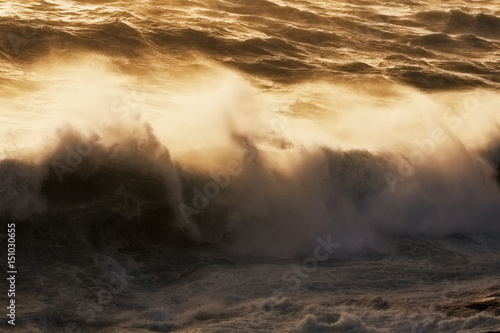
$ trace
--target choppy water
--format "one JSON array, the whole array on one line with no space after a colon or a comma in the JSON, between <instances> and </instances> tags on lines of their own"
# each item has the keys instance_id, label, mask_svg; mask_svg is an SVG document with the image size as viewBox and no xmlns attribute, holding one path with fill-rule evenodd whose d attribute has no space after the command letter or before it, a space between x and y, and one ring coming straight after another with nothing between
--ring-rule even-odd
<instances>
[{"instance_id":1,"label":"choppy water","mask_svg":"<svg viewBox=\"0 0 500 333\"><path fill-rule=\"evenodd\" d=\"M0 122L0 220L16 224L18 272L17 325L6 329L24 332L500 332L499 285L500 194L498 182L499 151L500 9L498 1L249 1L60 1L10 1L0 4Z\"/></svg>"}]
</instances>

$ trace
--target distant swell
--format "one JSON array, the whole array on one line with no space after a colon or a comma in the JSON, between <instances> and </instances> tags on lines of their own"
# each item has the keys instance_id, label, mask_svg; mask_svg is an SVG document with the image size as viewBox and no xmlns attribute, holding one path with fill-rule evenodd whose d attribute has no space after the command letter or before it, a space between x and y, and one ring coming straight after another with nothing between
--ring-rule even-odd
<instances>
[{"instance_id":1,"label":"distant swell","mask_svg":"<svg viewBox=\"0 0 500 333\"><path fill-rule=\"evenodd\" d=\"M442 90L465 89L479 86L497 89L500 78L498 67L493 59L499 47L500 17L486 10L480 13L457 10L428 10L425 6L414 15L394 15L368 10L361 4L351 4L348 13L322 10L320 5L307 9L303 7L281 6L269 1L221 1L211 0L203 2L176 2L176 6L162 9L164 14L154 23L147 20L148 15L156 13L154 8L135 14L120 11L116 13L98 3L96 13L88 12L85 17L94 17L93 23L76 20L62 23L57 16L46 15L44 19L22 20L17 17L6 17L0 20L0 33L5 37L0 40L0 58L15 65L37 62L46 57L71 56L75 53L96 52L139 65L142 73L149 70L151 60L174 67L185 65L186 60L201 56L251 75L271 80L277 83L294 83L317 79L336 80L359 79L366 71L353 70L349 63L369 59L375 73L382 74L397 82L403 82L422 89ZM461 63L480 62L486 67L487 74L455 75L434 85L428 85L427 74L417 78L419 72L440 76L440 68L436 68L433 62L456 62L455 54L459 54ZM408 64L399 57L416 62L420 59L428 59L424 62L420 61L412 79L398 75L392 69ZM218 23L222 15L230 15L237 25L223 26ZM383 58L392 60L381 62L375 60ZM333 63L326 58L336 59Z\"/></svg>"}]
</instances>

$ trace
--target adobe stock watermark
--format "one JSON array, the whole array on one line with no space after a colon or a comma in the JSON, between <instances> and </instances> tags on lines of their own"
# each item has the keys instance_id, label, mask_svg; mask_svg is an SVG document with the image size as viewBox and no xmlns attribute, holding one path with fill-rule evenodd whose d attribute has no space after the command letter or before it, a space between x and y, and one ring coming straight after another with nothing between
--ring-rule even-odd
<instances>
[{"instance_id":1,"label":"adobe stock watermark","mask_svg":"<svg viewBox=\"0 0 500 333\"><path fill-rule=\"evenodd\" d=\"M133 279L133 276L128 275L124 267L117 261L109 257L102 255L102 262L98 262L101 266L101 276L96 279L90 279L94 284L94 289L99 289L93 292L93 300L89 300L79 303L76 310L77 314L87 323L91 323L95 322L97 317L104 311L104 308L112 302L113 298L121 294L129 285L129 281ZM68 322L65 326L65 333L76 333L82 331L75 322Z\"/></svg>"},{"instance_id":2,"label":"adobe stock watermark","mask_svg":"<svg viewBox=\"0 0 500 333\"><path fill-rule=\"evenodd\" d=\"M303 282L312 274L318 270L319 263L326 261L335 253L335 250L341 247L340 243L333 242L330 234L324 239L318 236L316 239L317 245L314 250L313 255L303 259L301 265L290 265L288 269L282 274L281 281L282 281L281 290L273 290L271 297L276 302L266 302L262 304L262 309L267 312L273 310L275 303L279 304L285 300L285 290L289 283L295 283L290 287L288 287L290 291L294 292L298 291Z\"/></svg>"},{"instance_id":3,"label":"adobe stock watermark","mask_svg":"<svg viewBox=\"0 0 500 333\"><path fill-rule=\"evenodd\" d=\"M20 150L18 144L18 138L11 127L9 129L5 136L3 141L4 143L3 151L3 155L8 158L18 158L20 155Z\"/></svg>"},{"instance_id":4,"label":"adobe stock watermark","mask_svg":"<svg viewBox=\"0 0 500 333\"><path fill-rule=\"evenodd\" d=\"M366 25L366 22L363 22L363 25L358 25L354 27L355 37L356 37L355 44L358 44L360 46L365 46L370 43L379 41L383 39L384 34L386 34L385 30L389 24L388 16L383 14L373 13L374 19L370 24Z\"/></svg>"},{"instance_id":5,"label":"adobe stock watermark","mask_svg":"<svg viewBox=\"0 0 500 333\"><path fill-rule=\"evenodd\" d=\"M325 240L320 237L316 239L318 245L315 248L312 256L304 258L301 266L297 265L291 265L290 268L283 273L282 278L282 282L293 282L296 284L289 290L296 291L300 288L302 281L309 277L309 275L317 271L318 267L318 263L328 260L335 251L335 249L340 248L342 244L338 243L332 242L331 235L328 235Z\"/></svg>"},{"instance_id":6,"label":"adobe stock watermark","mask_svg":"<svg viewBox=\"0 0 500 333\"><path fill-rule=\"evenodd\" d=\"M67 321L62 324L56 319L61 316L60 312L54 308L38 320L38 325L46 331L51 332L77 333L86 332L82 328L81 321L89 324L93 323L97 320L99 315L105 311L105 307L109 305L113 299L125 291L133 277L128 275L124 267L116 260L106 256L102 255L94 261L101 266L101 276L89 279L94 285L90 289L90 297L84 301L79 303L76 309L77 314L82 319L78 321Z\"/></svg>"},{"instance_id":7,"label":"adobe stock watermark","mask_svg":"<svg viewBox=\"0 0 500 333\"><path fill-rule=\"evenodd\" d=\"M140 115L141 108L144 102L144 94L140 95L133 91L131 91L124 98L123 96L114 100L113 101L110 106L110 110L113 116L102 118L97 127L93 129L92 133L97 135L97 140L90 140L90 138L86 141L73 146L69 145L65 146L66 152L64 162L54 161L51 164L53 170L59 181L62 182L66 176L72 173L78 168L85 158L91 154L95 145L102 141L106 134L108 132L113 129L113 118L123 119L127 117L134 119L137 119Z\"/></svg>"},{"instance_id":8,"label":"adobe stock watermark","mask_svg":"<svg viewBox=\"0 0 500 333\"><path fill-rule=\"evenodd\" d=\"M191 221L190 218L194 215L199 215L201 211L205 209L210 205L211 201L216 199L220 194L222 189L226 188L231 183L231 177L234 177L240 174L243 170L243 165L245 162L250 162L256 158L257 154L256 149L247 145L238 151L241 155L242 153L243 161L239 161L238 159L232 159L227 162L224 169L210 174L211 180L203 185L202 190L197 187L193 187L192 191L194 194L191 200L191 206L182 202L177 206L185 223L190 225Z\"/></svg>"},{"instance_id":9,"label":"adobe stock watermark","mask_svg":"<svg viewBox=\"0 0 500 333\"><path fill-rule=\"evenodd\" d=\"M480 103L479 99L480 95L476 92L466 97L462 103L462 109L460 113L456 114L450 110L442 115L442 126L438 126L431 130L428 137L422 140L414 140L416 147L409 153L407 158L400 155L395 161L394 165L397 165L397 173L390 171L385 171L384 176L392 192L395 192L397 185L404 182L415 173L416 169L421 165L436 152L438 146L452 139L447 133L458 130L463 125L464 121L470 118L474 112L478 110Z\"/></svg>"},{"instance_id":10,"label":"adobe stock watermark","mask_svg":"<svg viewBox=\"0 0 500 333\"><path fill-rule=\"evenodd\" d=\"M220 195L222 189L224 189L230 184L231 179L239 175L243 170L244 164L253 161L257 156L257 148L248 143L238 147L239 158L232 159L227 162L222 170L210 173L210 181L208 181L200 188L196 187L192 188L193 195L190 204L182 202L177 206L185 223L190 224L192 215L199 215L205 209ZM282 117L274 116L269 121L269 128L264 128L259 131L256 137L263 138L268 136L270 131L272 135L278 135L282 133L286 126L286 122Z\"/></svg>"},{"instance_id":11,"label":"adobe stock watermark","mask_svg":"<svg viewBox=\"0 0 500 333\"><path fill-rule=\"evenodd\" d=\"M9 300L7 310L7 316L10 320L6 321L11 325L16 326L16 281L17 277L16 256L16 223L11 223L7 225L7 233L8 237L7 244L7 276L8 286L7 295Z\"/></svg>"},{"instance_id":12,"label":"adobe stock watermark","mask_svg":"<svg viewBox=\"0 0 500 333\"><path fill-rule=\"evenodd\" d=\"M445 300L448 299L452 299L451 295L455 294L456 293L462 289L462 287L459 282L457 277L456 277L451 281L447 279L444 280L445 286L441 292L441 299Z\"/></svg>"},{"instance_id":13,"label":"adobe stock watermark","mask_svg":"<svg viewBox=\"0 0 500 333\"><path fill-rule=\"evenodd\" d=\"M13 49L15 53L19 54L24 47L34 40L38 33L38 29L30 27L26 25L22 27L20 33L16 33L10 32L7 36Z\"/></svg>"}]
</instances>

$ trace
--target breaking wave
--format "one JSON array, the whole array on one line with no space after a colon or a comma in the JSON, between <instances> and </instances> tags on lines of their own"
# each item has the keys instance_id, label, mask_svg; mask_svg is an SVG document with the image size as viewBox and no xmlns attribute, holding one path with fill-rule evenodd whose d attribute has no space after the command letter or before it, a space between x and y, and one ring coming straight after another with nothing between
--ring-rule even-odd
<instances>
[{"instance_id":1,"label":"breaking wave","mask_svg":"<svg viewBox=\"0 0 500 333\"><path fill-rule=\"evenodd\" d=\"M194 97L191 91L180 88L175 102L171 100L167 104L143 103L141 114L131 99L126 104L121 96L104 118L106 106L97 105L119 89L105 71L101 74L108 89L98 89L75 104L78 112L68 109L65 116L67 123L52 135L52 139L39 147L19 151L17 156L8 152L0 163L0 174L2 175L1 219L22 221L30 231L32 246L100 249L113 240L130 246L146 246L147 243L166 244L168 246L207 244L238 252L282 257L304 254L319 235L332 235L332 239L346 245L340 250L348 254L368 251L388 254L397 251L394 239L401 236L444 236L457 233L498 233L500 226L497 219L500 196L497 177L499 143L496 135L498 116L494 112L499 97L495 92L440 93L426 96L409 88L390 84L378 91L368 82L365 91L355 91L348 86L325 84L306 84L293 87L293 92L270 93L253 86L237 74L213 68L211 74L201 74L194 85L199 87ZM48 96L67 95L53 87L45 87ZM153 101L160 98L154 90L145 93ZM68 89L77 97L79 88L72 85ZM314 99L307 98L309 91L315 91ZM61 114L51 108L49 114ZM95 106L104 110L94 113ZM228 82L233 89L228 95ZM181 127L189 121L189 129Z\"/></svg>"}]
</instances>

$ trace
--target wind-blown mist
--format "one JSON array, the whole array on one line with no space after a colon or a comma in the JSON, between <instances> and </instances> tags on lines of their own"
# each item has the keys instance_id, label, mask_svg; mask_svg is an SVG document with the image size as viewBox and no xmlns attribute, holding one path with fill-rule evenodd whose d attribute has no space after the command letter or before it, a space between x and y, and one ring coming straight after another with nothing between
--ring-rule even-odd
<instances>
[{"instance_id":1,"label":"wind-blown mist","mask_svg":"<svg viewBox=\"0 0 500 333\"><path fill-rule=\"evenodd\" d=\"M37 91L23 93L24 103L42 94L46 108L36 116L47 125L38 127L39 121L26 121L18 142L48 138L44 144L30 144L2 163L5 196L2 212L3 217L25 219L39 213L52 221L54 214L73 215L75 209L84 209L93 213L93 222L78 222L116 225L118 220L129 220L162 231L154 237L213 244L239 252L279 256L289 256L307 252L318 235L332 235L335 240L345 242L342 252L372 251L384 253L395 252L392 237L404 235L442 236L457 233L498 231L499 188L496 179L498 114L494 111L500 95L481 90L427 94L396 84L356 89L351 85L314 82L293 85L284 91L270 91L255 86L239 74L212 66L203 73L175 79L164 73L168 82L142 83L138 93L129 89L137 84L132 78L92 64L92 58L62 67L44 64L39 71L59 73L56 82L41 82ZM15 108L15 99L5 107ZM113 208L101 212L103 205Z\"/></svg>"}]
</instances>

